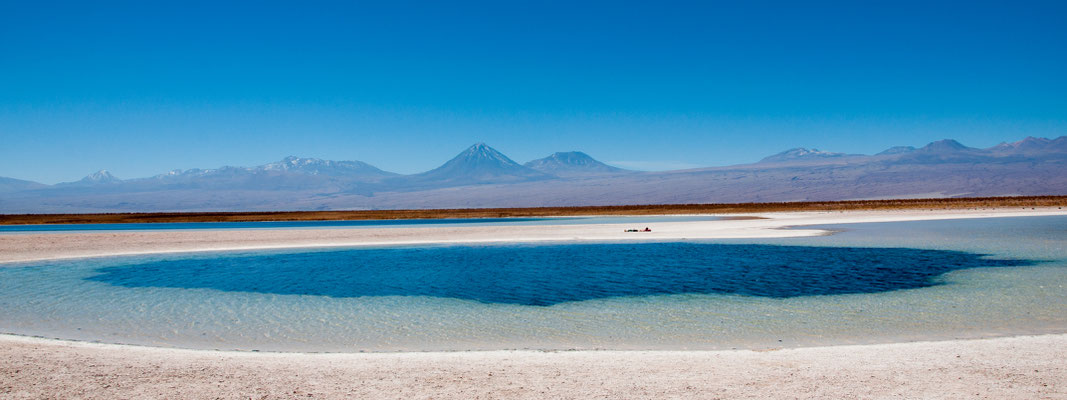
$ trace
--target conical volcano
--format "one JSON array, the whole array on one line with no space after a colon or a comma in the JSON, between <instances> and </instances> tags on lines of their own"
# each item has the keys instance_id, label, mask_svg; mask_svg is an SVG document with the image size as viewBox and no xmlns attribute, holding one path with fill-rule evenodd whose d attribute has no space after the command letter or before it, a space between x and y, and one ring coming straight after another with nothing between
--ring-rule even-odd
<instances>
[{"instance_id":1,"label":"conical volcano","mask_svg":"<svg viewBox=\"0 0 1067 400\"><path fill-rule=\"evenodd\" d=\"M462 184L501 183L526 181L550 178L551 176L519 164L493 148L483 143L476 143L441 166L430 171L412 176L412 178L421 182L427 182L446 183L451 185Z\"/></svg>"},{"instance_id":2,"label":"conical volcano","mask_svg":"<svg viewBox=\"0 0 1067 400\"><path fill-rule=\"evenodd\" d=\"M559 176L571 176L596 175L631 172L626 170L608 165L601 162L580 151L573 151L569 152L557 152L547 157L527 162L525 166L535 170Z\"/></svg>"}]
</instances>

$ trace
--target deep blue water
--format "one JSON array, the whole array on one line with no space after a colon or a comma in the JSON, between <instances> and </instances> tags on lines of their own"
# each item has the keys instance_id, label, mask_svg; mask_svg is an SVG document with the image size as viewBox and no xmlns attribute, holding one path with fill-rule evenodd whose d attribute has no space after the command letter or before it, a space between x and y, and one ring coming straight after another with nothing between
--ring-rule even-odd
<instances>
[{"instance_id":1,"label":"deep blue water","mask_svg":"<svg viewBox=\"0 0 1067 400\"><path fill-rule=\"evenodd\" d=\"M279 253L227 253L169 259L103 268L87 279L125 287L207 288L225 291L341 297L382 296L427 296L474 300L479 302L547 306L560 303L613 297L697 293L720 293L779 298L857 293L872 293L937 285L939 275L959 269L1034 265L1032 261L1012 259L988 259L979 254L957 251L893 248L789 246L749 244L645 243L641 244L579 244L413 247Z\"/></svg>"}]
</instances>

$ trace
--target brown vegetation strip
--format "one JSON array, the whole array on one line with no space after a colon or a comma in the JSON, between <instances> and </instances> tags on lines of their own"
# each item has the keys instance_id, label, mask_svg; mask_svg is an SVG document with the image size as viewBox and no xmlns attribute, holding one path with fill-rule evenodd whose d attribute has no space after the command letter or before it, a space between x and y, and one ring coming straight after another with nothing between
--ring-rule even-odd
<instances>
[{"instance_id":1,"label":"brown vegetation strip","mask_svg":"<svg viewBox=\"0 0 1067 400\"><path fill-rule=\"evenodd\" d=\"M1028 196L1024 197L1004 197L925 199L760 203L713 204L684 204L560 207L387 210L331 211L228 212L115 213L99 214L22 214L0 215L0 224L144 223L181 222L299 221L470 218L533 217L590 215L648 215L744 213L790 211L836 211L859 210L999 208L1020 207L1067 207L1067 196Z\"/></svg>"}]
</instances>

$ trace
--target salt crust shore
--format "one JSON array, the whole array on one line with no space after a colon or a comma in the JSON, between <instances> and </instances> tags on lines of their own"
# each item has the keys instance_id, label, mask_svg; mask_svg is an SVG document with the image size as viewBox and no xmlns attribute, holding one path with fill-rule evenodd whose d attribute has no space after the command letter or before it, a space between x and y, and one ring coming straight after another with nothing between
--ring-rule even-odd
<instances>
[{"instance_id":1,"label":"salt crust shore","mask_svg":"<svg viewBox=\"0 0 1067 400\"><path fill-rule=\"evenodd\" d=\"M832 398L1067 399L1067 335L1029 336L993 339L788 349L765 351L591 351L557 352L509 351L435 353L303 354L219 352L82 343L0 335L0 399L100 398L111 399L178 398L190 399L389 398L535 399L550 398Z\"/></svg>"},{"instance_id":2,"label":"salt crust shore","mask_svg":"<svg viewBox=\"0 0 1067 400\"><path fill-rule=\"evenodd\" d=\"M1067 215L1067 211L1055 208L1032 209L859 211L851 212L820 212L762 213L739 215L761 218L711 221L675 222L649 224L653 232L625 233L626 228L644 228L646 225L606 224L539 226L478 226L456 227L288 229L194 230L19 234L0 234L0 263L143 254L212 251L426 244L576 241L644 241L689 239L771 238L824 235L828 231L800 228L784 229L794 226L879 222L1050 215Z\"/></svg>"},{"instance_id":3,"label":"salt crust shore","mask_svg":"<svg viewBox=\"0 0 1067 400\"><path fill-rule=\"evenodd\" d=\"M804 348L761 351L591 351L557 352L515 351L342 354L262 353L203 351L86 343L0 335L0 398L494 398L1026 398L1067 398L1067 334L986 339ZM897 211L753 214L767 219L653 224L654 233L624 234L620 225L283 230L189 231L0 235L0 262L11 262L145 253L367 245L592 240L652 240L807 236L827 233L816 229L781 229L793 226L871 222L1048 215L1067 215L1060 209Z\"/></svg>"}]
</instances>

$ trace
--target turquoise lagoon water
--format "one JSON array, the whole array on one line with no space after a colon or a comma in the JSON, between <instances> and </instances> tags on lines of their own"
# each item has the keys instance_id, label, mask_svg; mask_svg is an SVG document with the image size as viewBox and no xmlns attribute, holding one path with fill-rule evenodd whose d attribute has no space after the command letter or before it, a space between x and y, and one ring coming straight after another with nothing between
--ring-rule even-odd
<instances>
[{"instance_id":1,"label":"turquoise lagoon water","mask_svg":"<svg viewBox=\"0 0 1067 400\"><path fill-rule=\"evenodd\" d=\"M1060 216L837 225L823 227L839 232L830 236L807 238L636 243L526 244L463 246L431 246L213 253L124 257L15 265L0 269L0 332L57 338L187 348L281 351L353 351L529 349L731 349L980 337L1067 331L1067 217Z\"/></svg>"}]
</instances>

